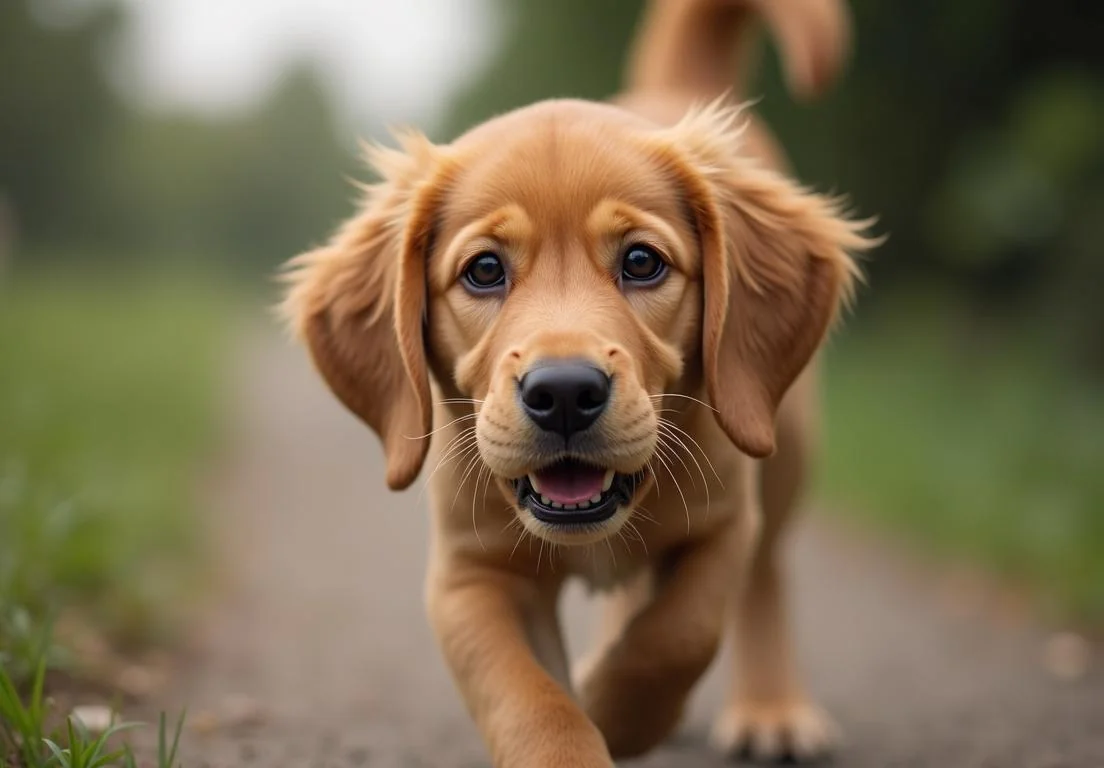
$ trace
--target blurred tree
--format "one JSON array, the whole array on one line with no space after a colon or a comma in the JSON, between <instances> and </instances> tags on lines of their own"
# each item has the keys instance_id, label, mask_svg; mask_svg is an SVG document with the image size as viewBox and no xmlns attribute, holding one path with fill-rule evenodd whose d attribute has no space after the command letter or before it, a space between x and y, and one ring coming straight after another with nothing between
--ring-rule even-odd
<instances>
[{"instance_id":1,"label":"blurred tree","mask_svg":"<svg viewBox=\"0 0 1104 768\"><path fill-rule=\"evenodd\" d=\"M451 137L489 117L540 99L559 97L602 99L617 93L625 55L643 3L639 0L559 0L553 3L540 0L498 0L506 31L503 44L483 75L471 86L455 98L452 110L445 122L445 135Z\"/></svg>"},{"instance_id":2,"label":"blurred tree","mask_svg":"<svg viewBox=\"0 0 1104 768\"><path fill-rule=\"evenodd\" d=\"M350 210L355 190L341 179L357 169L351 151L340 143L335 117L320 78L306 63L289 68L267 99L250 113L219 119L204 119L188 114L152 115L129 108L110 87L100 62L126 21L121 5L97 5L62 22L44 24L33 14L30 0L0 1L0 204L4 212L4 237L17 232L16 256L34 254L35 259L162 260L221 262L253 271L266 270L320 239Z\"/></svg>"},{"instance_id":3,"label":"blurred tree","mask_svg":"<svg viewBox=\"0 0 1104 768\"><path fill-rule=\"evenodd\" d=\"M99 149L124 118L124 110L102 77L98 64L102 45L120 28L122 16L115 6L102 5L63 25L45 27L32 16L30 3L19 0L0 1L0 198L6 200L13 229L25 240L36 243L48 240L73 242L95 232L100 218L96 189L106 170Z\"/></svg>"},{"instance_id":4,"label":"blurred tree","mask_svg":"<svg viewBox=\"0 0 1104 768\"><path fill-rule=\"evenodd\" d=\"M351 210L354 188L341 180L355 170L352 154L338 142L335 121L316 73L305 64L289 70L266 101L254 112L230 119L204 120L187 114L135 119L110 147L116 169L111 188L112 205L130 231L116 233L131 253L155 253L161 258L216 260L255 272L268 269L317 241Z\"/></svg>"}]
</instances>

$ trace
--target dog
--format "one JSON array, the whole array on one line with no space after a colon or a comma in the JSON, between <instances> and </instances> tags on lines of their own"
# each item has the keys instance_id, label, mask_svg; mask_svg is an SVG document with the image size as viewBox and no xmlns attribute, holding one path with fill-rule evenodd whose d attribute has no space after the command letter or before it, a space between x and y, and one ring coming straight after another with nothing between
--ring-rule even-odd
<instances>
[{"instance_id":1,"label":"dog","mask_svg":"<svg viewBox=\"0 0 1104 768\"><path fill-rule=\"evenodd\" d=\"M607 766L655 747L677 726L689 693L713 660L729 626L736 654L729 700L715 722L712 740L727 755L747 751L760 758L816 758L832 746L836 728L803 690L790 647L778 547L795 506L815 437L815 355L859 277L855 259L876 245L868 222L850 219L837 201L802 188L786 176L783 155L763 126L739 102L738 74L746 77L753 62L753 24L760 15L778 40L793 92L813 95L832 79L847 49L848 17L841 0L652 0L638 32L623 94L606 103L569 100L544 101L491 119L444 146L413 133L399 135L399 148L372 147L369 158L383 180L367 189L364 203L326 245L291 261L283 309L334 395L380 436L389 488L406 489L428 462L432 523L425 604L444 658L496 766ZM557 596L570 576L604 593L605 612L594 650L571 675L557 618Z\"/></svg>"}]
</instances>

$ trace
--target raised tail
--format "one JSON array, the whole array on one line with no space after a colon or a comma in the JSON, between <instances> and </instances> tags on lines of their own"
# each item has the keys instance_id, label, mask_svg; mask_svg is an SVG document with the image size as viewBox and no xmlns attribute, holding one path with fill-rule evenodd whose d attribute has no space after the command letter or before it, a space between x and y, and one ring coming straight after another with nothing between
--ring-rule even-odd
<instances>
[{"instance_id":1,"label":"raised tail","mask_svg":"<svg viewBox=\"0 0 1104 768\"><path fill-rule=\"evenodd\" d=\"M833 81L848 54L850 39L850 16L844 0L649 0L628 64L625 83L627 93L688 93L707 100L729 92L738 100L746 98L748 84L758 58L756 22L760 17L776 40L791 92L802 99L815 96Z\"/></svg>"}]
</instances>

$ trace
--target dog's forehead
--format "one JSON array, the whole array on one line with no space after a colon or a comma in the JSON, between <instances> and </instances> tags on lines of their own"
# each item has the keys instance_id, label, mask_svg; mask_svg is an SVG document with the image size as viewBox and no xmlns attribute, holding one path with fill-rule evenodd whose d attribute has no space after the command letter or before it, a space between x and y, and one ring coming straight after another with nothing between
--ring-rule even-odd
<instances>
[{"instance_id":1,"label":"dog's forehead","mask_svg":"<svg viewBox=\"0 0 1104 768\"><path fill-rule=\"evenodd\" d=\"M669 215L679 208L679 191L676 181L664 170L648 134L655 127L619 108L576 102L551 102L515 112L484 124L456 142L455 147L461 159L444 212L445 222L459 227L511 204L520 206L539 227L541 221L555 227L584 225L589 212L604 200L616 200L659 215Z\"/></svg>"}]
</instances>

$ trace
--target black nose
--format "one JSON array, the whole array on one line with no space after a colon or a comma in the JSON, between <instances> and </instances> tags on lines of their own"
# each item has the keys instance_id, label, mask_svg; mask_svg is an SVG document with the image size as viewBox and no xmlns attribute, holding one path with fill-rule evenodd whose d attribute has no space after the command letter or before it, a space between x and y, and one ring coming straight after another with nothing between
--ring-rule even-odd
<instances>
[{"instance_id":1,"label":"black nose","mask_svg":"<svg viewBox=\"0 0 1104 768\"><path fill-rule=\"evenodd\" d=\"M520 397L524 410L541 429L568 437L587 428L597 420L609 401L610 379L604 372L586 362L568 360L564 361L537 363L520 381Z\"/></svg>"}]
</instances>

